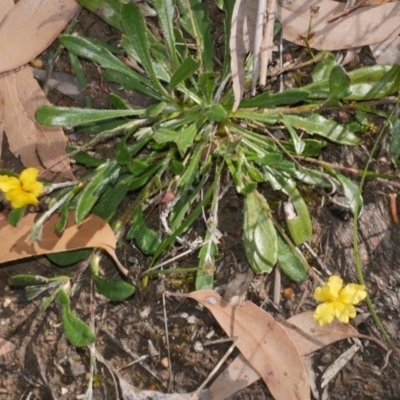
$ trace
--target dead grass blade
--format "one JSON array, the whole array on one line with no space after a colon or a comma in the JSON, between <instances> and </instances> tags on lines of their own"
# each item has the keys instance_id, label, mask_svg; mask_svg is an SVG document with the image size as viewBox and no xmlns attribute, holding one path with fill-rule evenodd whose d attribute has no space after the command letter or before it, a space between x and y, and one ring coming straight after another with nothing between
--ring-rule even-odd
<instances>
[{"instance_id":1,"label":"dead grass blade","mask_svg":"<svg viewBox=\"0 0 400 400\"><path fill-rule=\"evenodd\" d=\"M278 323L267 313L249 301L245 302L241 307L233 306L222 299L214 290L203 290L184 295L198 301L210 310L226 333L231 337L237 337L235 343L245 359L260 375L268 387L274 398L278 400L305 400L310 398L310 390L306 373L301 357L295 345L283 327Z\"/></svg>"},{"instance_id":2,"label":"dead grass blade","mask_svg":"<svg viewBox=\"0 0 400 400\"><path fill-rule=\"evenodd\" d=\"M257 23L257 19L258 5L256 1L238 0L235 3L232 16L231 32L230 37L231 65L232 80L234 96L235 100L232 111L236 110L243 96L245 85L245 74L244 63L246 55L253 47L255 32L255 27Z\"/></svg>"},{"instance_id":3,"label":"dead grass blade","mask_svg":"<svg viewBox=\"0 0 400 400\"><path fill-rule=\"evenodd\" d=\"M116 238L110 226L103 220L95 215L91 214L79 226L75 222L75 216L72 210L69 215L67 227L60 235L54 231L54 225L60 221L59 215L53 215L44 223L42 234L42 240L34 243L29 243L29 233L38 216L37 214L28 214L22 218L18 226L14 227L9 224L6 213L0 213L0 237L2 245L0 249L0 264L6 262L25 258L38 255L48 254L86 248L101 248L107 252L114 260L123 273L125 269L127 275L128 271L119 262L115 253L116 247Z\"/></svg>"},{"instance_id":4,"label":"dead grass blade","mask_svg":"<svg viewBox=\"0 0 400 400\"><path fill-rule=\"evenodd\" d=\"M79 7L77 3L73 0L40 0L21 0L14 5L11 0L12 7L8 6L9 0L2 0L1 3L5 3L6 14L3 9L0 12L1 23L0 24L0 72L9 71L19 67L27 63L45 50L57 37L77 11Z\"/></svg>"}]
</instances>

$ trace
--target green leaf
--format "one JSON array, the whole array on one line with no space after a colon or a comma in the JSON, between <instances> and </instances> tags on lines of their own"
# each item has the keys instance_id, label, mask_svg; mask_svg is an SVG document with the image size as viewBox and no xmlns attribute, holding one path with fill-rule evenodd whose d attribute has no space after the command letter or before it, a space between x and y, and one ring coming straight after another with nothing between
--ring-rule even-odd
<instances>
[{"instance_id":1,"label":"green leaf","mask_svg":"<svg viewBox=\"0 0 400 400\"><path fill-rule=\"evenodd\" d=\"M96 204L92 210L92 213L100 217L107 222L109 222L116 212L119 206L126 196L130 184L129 180L124 178L125 177L120 177L115 185L109 186L101 196Z\"/></svg>"},{"instance_id":2,"label":"green leaf","mask_svg":"<svg viewBox=\"0 0 400 400\"><path fill-rule=\"evenodd\" d=\"M202 212L204 207L207 205L215 188L215 180L204 195L201 202L199 202L193 210L185 219L183 223L179 224L179 226L174 230L172 234L164 239L153 256L151 261L150 268L162 253L165 250L171 245L180 234L184 232L198 219Z\"/></svg>"},{"instance_id":3,"label":"green leaf","mask_svg":"<svg viewBox=\"0 0 400 400\"><path fill-rule=\"evenodd\" d=\"M177 0L178 8L179 6L182 27L193 37L196 42L197 51L201 54L202 64L204 71L214 71L214 65L213 60L214 54L213 41L210 34L211 28L211 24L206 14L201 0Z\"/></svg>"},{"instance_id":4,"label":"green leaf","mask_svg":"<svg viewBox=\"0 0 400 400\"><path fill-rule=\"evenodd\" d=\"M212 121L221 122L222 122L227 119L228 115L228 113L224 107L221 104L215 103L214 104L208 105L204 108L204 113L207 118Z\"/></svg>"},{"instance_id":5,"label":"green leaf","mask_svg":"<svg viewBox=\"0 0 400 400\"><path fill-rule=\"evenodd\" d=\"M92 331L89 326L76 316L72 312L69 304L63 306L62 315L62 323L64 332L68 340L74 345L79 347L88 345L94 342L96 339L95 335Z\"/></svg>"},{"instance_id":6,"label":"green leaf","mask_svg":"<svg viewBox=\"0 0 400 400\"><path fill-rule=\"evenodd\" d=\"M72 265L87 259L92 253L93 249L83 249L79 250L75 250L56 253L50 253L46 255L49 260L55 264L62 267Z\"/></svg>"},{"instance_id":7,"label":"green leaf","mask_svg":"<svg viewBox=\"0 0 400 400\"><path fill-rule=\"evenodd\" d=\"M312 113L305 116L291 115L285 115L285 121L293 127L297 129L301 129L305 131L309 134L316 134L336 143L344 145L357 145L361 141L353 133L343 126L332 120L327 119L320 115L315 113Z\"/></svg>"},{"instance_id":8,"label":"green leaf","mask_svg":"<svg viewBox=\"0 0 400 400\"><path fill-rule=\"evenodd\" d=\"M18 226L19 223L23 216L24 216L27 206L22 206L24 207L16 208L11 210L8 216L8 220L10 224L11 225L15 227Z\"/></svg>"},{"instance_id":9,"label":"green leaf","mask_svg":"<svg viewBox=\"0 0 400 400\"><path fill-rule=\"evenodd\" d=\"M302 154L305 148L305 144L297 134L290 123L290 121L286 119L284 115L282 115L282 121L285 126L287 129L292 139L294 148L296 155L298 155Z\"/></svg>"},{"instance_id":10,"label":"green leaf","mask_svg":"<svg viewBox=\"0 0 400 400\"><path fill-rule=\"evenodd\" d=\"M172 90L176 88L179 84L193 75L198 69L200 65L200 61L196 60L191 56L187 57L175 72L172 76L170 82L170 90Z\"/></svg>"},{"instance_id":11,"label":"green leaf","mask_svg":"<svg viewBox=\"0 0 400 400\"><path fill-rule=\"evenodd\" d=\"M205 237L204 242L199 252L199 269L197 270L195 286L197 290L210 290L214 288L214 276L216 268L215 263L215 258L218 253L218 249L216 244L214 242L210 243L210 232L207 230Z\"/></svg>"},{"instance_id":12,"label":"green leaf","mask_svg":"<svg viewBox=\"0 0 400 400\"><path fill-rule=\"evenodd\" d=\"M97 168L94 176L82 191L76 207L76 211L75 218L77 223L82 222L92 209L107 186L117 179L121 168L114 161L104 163L102 166Z\"/></svg>"},{"instance_id":13,"label":"green leaf","mask_svg":"<svg viewBox=\"0 0 400 400\"><path fill-rule=\"evenodd\" d=\"M124 281L120 279L109 279L103 278L93 274L92 276L96 286L97 291L101 294L113 301L122 301L126 299L132 295L136 289L131 285Z\"/></svg>"},{"instance_id":14,"label":"green leaf","mask_svg":"<svg viewBox=\"0 0 400 400\"><path fill-rule=\"evenodd\" d=\"M250 99L244 100L240 102L240 108L272 108L281 105L289 105L298 103L303 101L307 99L311 92L303 89L291 89L281 92L272 94L268 92L263 93Z\"/></svg>"},{"instance_id":15,"label":"green leaf","mask_svg":"<svg viewBox=\"0 0 400 400\"><path fill-rule=\"evenodd\" d=\"M329 78L330 92L330 101L336 102L336 101L344 98L350 95L351 92L350 87L350 77L340 65L337 65L332 68Z\"/></svg>"},{"instance_id":16,"label":"green leaf","mask_svg":"<svg viewBox=\"0 0 400 400\"><path fill-rule=\"evenodd\" d=\"M99 166L104 163L104 160L103 160L92 155L87 152L83 151L79 151L81 152L76 153L72 158L78 163L83 165L89 168L95 168ZM70 152L74 151L77 148L73 146L67 146L67 151Z\"/></svg>"},{"instance_id":17,"label":"green leaf","mask_svg":"<svg viewBox=\"0 0 400 400\"><path fill-rule=\"evenodd\" d=\"M372 66L360 68L349 72L348 75L350 79L349 94L343 99L349 101L364 101L378 99L398 92L400 88L400 65L374 65ZM310 92L309 99L328 99L330 91L330 83L329 78L321 81L304 86L303 89Z\"/></svg>"},{"instance_id":18,"label":"green leaf","mask_svg":"<svg viewBox=\"0 0 400 400\"><path fill-rule=\"evenodd\" d=\"M346 99L352 101L364 101L377 99L394 94L400 90L400 65L393 64L395 65L374 65L367 67L357 69L349 72L351 83L350 87L351 93Z\"/></svg>"},{"instance_id":19,"label":"green leaf","mask_svg":"<svg viewBox=\"0 0 400 400\"><path fill-rule=\"evenodd\" d=\"M108 97L108 99L110 103L112 106L113 107L120 110L130 110L132 109L128 104L126 100L114 93L110 93Z\"/></svg>"},{"instance_id":20,"label":"green leaf","mask_svg":"<svg viewBox=\"0 0 400 400\"><path fill-rule=\"evenodd\" d=\"M134 213L132 217L132 223L130 228L127 234L127 239L135 241L141 251L146 255L153 254L156 252L161 243L161 241L157 233L153 230L148 227L144 219L142 211L139 206Z\"/></svg>"},{"instance_id":21,"label":"green leaf","mask_svg":"<svg viewBox=\"0 0 400 400\"><path fill-rule=\"evenodd\" d=\"M278 252L277 261L282 271L291 279L296 282L300 283L305 281L308 275L308 268L303 262L298 254L282 239L279 234L277 237Z\"/></svg>"},{"instance_id":22,"label":"green leaf","mask_svg":"<svg viewBox=\"0 0 400 400\"><path fill-rule=\"evenodd\" d=\"M179 63L177 56L174 29L174 7L173 0L154 0L153 5L156 11L163 34L164 40L168 49L169 56L175 71L178 67Z\"/></svg>"},{"instance_id":23,"label":"green leaf","mask_svg":"<svg viewBox=\"0 0 400 400\"><path fill-rule=\"evenodd\" d=\"M159 93L163 96L169 97L169 95L159 81L154 71L150 53L150 47L147 35L147 28L139 6L135 2L130 2L122 6L122 18L124 29L132 43L134 43L136 51L142 65L153 82Z\"/></svg>"},{"instance_id":24,"label":"green leaf","mask_svg":"<svg viewBox=\"0 0 400 400\"><path fill-rule=\"evenodd\" d=\"M312 73L311 74L314 84L315 83L328 80L332 70L337 64L336 58L333 54L328 52L325 52L321 54L321 59L316 65Z\"/></svg>"},{"instance_id":25,"label":"green leaf","mask_svg":"<svg viewBox=\"0 0 400 400\"><path fill-rule=\"evenodd\" d=\"M343 190L344 196L348 199L349 203L349 207L355 217L358 218L362 212L363 206L363 200L359 190L359 186L354 182L345 176L335 171L331 168L325 165L324 167L339 181ZM357 209L357 197L358 199L359 209Z\"/></svg>"},{"instance_id":26,"label":"green leaf","mask_svg":"<svg viewBox=\"0 0 400 400\"><path fill-rule=\"evenodd\" d=\"M179 185L182 188L188 188L193 182L198 173L198 169L201 158L201 156L206 145L205 143L200 143L194 151L193 150L193 155L191 156L189 164L186 169L180 180Z\"/></svg>"},{"instance_id":27,"label":"green leaf","mask_svg":"<svg viewBox=\"0 0 400 400\"><path fill-rule=\"evenodd\" d=\"M78 3L90 11L96 14L108 24L121 31L123 31L121 13L122 0L78 0Z\"/></svg>"},{"instance_id":28,"label":"green leaf","mask_svg":"<svg viewBox=\"0 0 400 400\"><path fill-rule=\"evenodd\" d=\"M398 159L400 155L400 119L393 117L389 120L389 132L390 132L392 136L392 140L390 144L389 150L393 161L397 167L398 169L399 167L398 163L399 165Z\"/></svg>"},{"instance_id":29,"label":"green leaf","mask_svg":"<svg viewBox=\"0 0 400 400\"><path fill-rule=\"evenodd\" d=\"M126 165L131 161L132 157L130 153L126 144L126 141L128 138L127 134L116 146L115 149L115 158L119 165Z\"/></svg>"},{"instance_id":30,"label":"green leaf","mask_svg":"<svg viewBox=\"0 0 400 400\"><path fill-rule=\"evenodd\" d=\"M131 109L127 110L108 110L86 109L80 108L58 107L45 105L38 108L36 112L36 117L39 123L48 126L70 126L70 127L88 124L122 117L126 117L144 115L145 110L135 110Z\"/></svg>"},{"instance_id":31,"label":"green leaf","mask_svg":"<svg viewBox=\"0 0 400 400\"><path fill-rule=\"evenodd\" d=\"M211 103L213 99L213 94L216 88L217 77L219 76L216 72L212 72L208 71L209 72L204 72L199 75L198 80L198 87L201 92L203 95L206 103Z\"/></svg>"},{"instance_id":32,"label":"green leaf","mask_svg":"<svg viewBox=\"0 0 400 400\"><path fill-rule=\"evenodd\" d=\"M110 52L106 45L100 45L101 42L86 38L70 35L60 35L59 40L68 50L81 57L89 60L98 64L103 68L112 70L121 74L125 75L130 78L131 85L135 87L135 90L141 93L157 99L161 99L156 87L152 82L140 74L131 69Z\"/></svg>"},{"instance_id":33,"label":"green leaf","mask_svg":"<svg viewBox=\"0 0 400 400\"><path fill-rule=\"evenodd\" d=\"M276 232L269 214L270 209L266 200L260 193L255 191L245 196L244 209L243 238L244 245L247 258L252 268L255 273L266 272L270 272L277 261L277 237Z\"/></svg>"},{"instance_id":34,"label":"green leaf","mask_svg":"<svg viewBox=\"0 0 400 400\"><path fill-rule=\"evenodd\" d=\"M287 203L289 208L293 204L295 211L296 215L289 218L287 215L286 220L288 228L294 243L297 246L304 242L311 240L312 236L312 226L311 219L309 213L308 208L303 198L292 180L287 179L284 183L283 189L289 196L291 200L291 203Z\"/></svg>"},{"instance_id":35,"label":"green leaf","mask_svg":"<svg viewBox=\"0 0 400 400\"><path fill-rule=\"evenodd\" d=\"M180 131L175 141L177 145L178 149L179 152L182 158L183 158L186 153L186 152L192 145L195 137L198 131L198 125L197 123L193 123L184 129Z\"/></svg>"},{"instance_id":36,"label":"green leaf","mask_svg":"<svg viewBox=\"0 0 400 400\"><path fill-rule=\"evenodd\" d=\"M243 111L239 109L232 114L231 117L245 120L262 122L270 125L274 125L277 121L279 118L279 114L275 113L275 114L270 113L270 114L261 113L259 112Z\"/></svg>"},{"instance_id":37,"label":"green leaf","mask_svg":"<svg viewBox=\"0 0 400 400\"><path fill-rule=\"evenodd\" d=\"M8 278L8 281L7 281L10 286L24 286L41 285L46 284L50 281L45 277L39 276L40 275L23 274L19 274Z\"/></svg>"},{"instance_id":38,"label":"green leaf","mask_svg":"<svg viewBox=\"0 0 400 400\"><path fill-rule=\"evenodd\" d=\"M223 0L223 7L226 15L224 22L224 43L230 43L231 25L232 18L234 5L236 0ZM224 46L225 50L223 59L224 59L222 71L222 76L221 80L223 81L229 75L231 71L230 66L231 61L230 46Z\"/></svg>"}]
</instances>

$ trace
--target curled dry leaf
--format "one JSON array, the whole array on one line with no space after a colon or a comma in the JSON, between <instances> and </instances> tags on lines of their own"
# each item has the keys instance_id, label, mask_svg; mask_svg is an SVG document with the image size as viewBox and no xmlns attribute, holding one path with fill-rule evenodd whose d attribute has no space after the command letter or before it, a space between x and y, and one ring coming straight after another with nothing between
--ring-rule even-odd
<instances>
[{"instance_id":1,"label":"curled dry leaf","mask_svg":"<svg viewBox=\"0 0 400 400\"><path fill-rule=\"evenodd\" d=\"M242 355L251 366L261 377L267 385L274 398L280 400L305 400L310 398L310 391L306 371L298 351L292 340L285 330L274 318L251 302L247 301L240 307L235 307L223 300L215 291L209 290L192 292L187 296L199 302L209 309L220 325L229 336L238 338L235 343Z\"/></svg>"},{"instance_id":2,"label":"curled dry leaf","mask_svg":"<svg viewBox=\"0 0 400 400\"><path fill-rule=\"evenodd\" d=\"M45 50L57 37L77 11L79 7L75 0L35 0L20 0L10 9L8 0L2 0L0 7L0 72L9 71L17 68L27 63ZM6 13L3 12L5 6L7 8Z\"/></svg>"},{"instance_id":3,"label":"curled dry leaf","mask_svg":"<svg viewBox=\"0 0 400 400\"><path fill-rule=\"evenodd\" d=\"M300 45L306 45L302 37L309 37L308 41L311 48L320 49L330 51L358 47L380 43L385 41L392 37L397 36L400 32L400 1L372 6L361 7L350 13L332 22L328 22L332 16L342 13L346 6L346 3L329 0L294 0L282 2L277 8L277 18L282 25L284 39Z\"/></svg>"},{"instance_id":4,"label":"curled dry leaf","mask_svg":"<svg viewBox=\"0 0 400 400\"><path fill-rule=\"evenodd\" d=\"M0 102L3 113L3 124L8 139L10 150L13 154L20 157L25 167L35 167L43 171L43 166L50 169L54 173L59 173L66 179L74 179L66 151L67 139L61 127L44 127L35 120L35 113L38 106L50 104L29 68L24 68L16 72L8 72L0 74ZM51 178L48 174L45 178ZM64 160L57 164L60 159Z\"/></svg>"},{"instance_id":5,"label":"curled dry leaf","mask_svg":"<svg viewBox=\"0 0 400 400\"><path fill-rule=\"evenodd\" d=\"M42 240L33 244L29 242L29 233L38 216L37 214L28 214L22 218L18 226L14 227L9 224L6 213L0 213L0 237L2 245L0 249L0 264L6 262L25 258L33 256L67 251L85 248L102 248L112 257L123 274L127 276L128 272L119 261L115 253L116 247L116 238L111 228L106 222L96 215L89 215L83 222L78 225L75 222L75 216L72 210L69 215L67 226L63 232L59 234L54 231L54 225L60 221L59 215L52 215L46 222L43 227L42 236Z\"/></svg>"},{"instance_id":6,"label":"curled dry leaf","mask_svg":"<svg viewBox=\"0 0 400 400\"><path fill-rule=\"evenodd\" d=\"M363 337L350 325L341 323L335 320L331 324L320 327L312 318L312 311L295 315L282 323L281 324L295 344L301 356L305 356L339 340L345 339L351 337ZM215 382L211 385L210 390L213 398L226 398L243 389L261 378L260 374L246 360L241 354L223 371Z\"/></svg>"}]
</instances>

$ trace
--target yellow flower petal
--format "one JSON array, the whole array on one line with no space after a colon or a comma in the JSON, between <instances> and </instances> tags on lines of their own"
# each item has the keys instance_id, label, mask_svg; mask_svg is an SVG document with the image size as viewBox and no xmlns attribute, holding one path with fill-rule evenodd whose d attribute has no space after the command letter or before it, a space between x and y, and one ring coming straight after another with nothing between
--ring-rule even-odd
<instances>
[{"instance_id":1,"label":"yellow flower petal","mask_svg":"<svg viewBox=\"0 0 400 400\"><path fill-rule=\"evenodd\" d=\"M39 203L37 198L43 191L43 184L37 181L37 178L40 172L35 168L27 168L21 172L19 178L7 176L0 176L0 188L4 193L6 198L11 204L11 208L19 208L31 204Z\"/></svg>"},{"instance_id":2,"label":"yellow flower petal","mask_svg":"<svg viewBox=\"0 0 400 400\"><path fill-rule=\"evenodd\" d=\"M356 315L356 310L354 306L353 305L345 304L340 302L336 302L335 313L336 318L343 323L349 323L349 319L355 317Z\"/></svg>"},{"instance_id":3,"label":"yellow flower petal","mask_svg":"<svg viewBox=\"0 0 400 400\"><path fill-rule=\"evenodd\" d=\"M332 322L334 317L335 317L335 310L331 303L325 303L318 305L313 315L313 317L314 321L318 322L320 326L322 326L328 324Z\"/></svg>"},{"instance_id":4,"label":"yellow flower petal","mask_svg":"<svg viewBox=\"0 0 400 400\"><path fill-rule=\"evenodd\" d=\"M33 194L29 193L26 192L21 189L15 189L5 193L5 198L11 203L11 207L14 208L18 208L31 204L37 204L38 200Z\"/></svg>"},{"instance_id":5,"label":"yellow flower petal","mask_svg":"<svg viewBox=\"0 0 400 400\"><path fill-rule=\"evenodd\" d=\"M27 168L21 172L20 177L19 177L23 190L32 194L37 197L38 196L42 193L43 189L43 184L37 181L37 178L39 174L39 171L35 168Z\"/></svg>"},{"instance_id":6,"label":"yellow flower petal","mask_svg":"<svg viewBox=\"0 0 400 400\"><path fill-rule=\"evenodd\" d=\"M329 279L327 284L322 287L317 287L314 292L314 296L315 300L320 302L333 301L337 300L339 296L339 293L343 285L343 281L340 277L336 276L331 276Z\"/></svg>"},{"instance_id":7,"label":"yellow flower petal","mask_svg":"<svg viewBox=\"0 0 400 400\"><path fill-rule=\"evenodd\" d=\"M15 177L5 176L0 176L0 190L1 190L5 193L6 193L11 190L16 189L20 187L20 183L19 179Z\"/></svg>"},{"instance_id":8,"label":"yellow flower petal","mask_svg":"<svg viewBox=\"0 0 400 400\"><path fill-rule=\"evenodd\" d=\"M339 295L340 301L346 304L351 304L356 305L366 298L367 294L366 290L364 285L353 284L349 284L343 289L342 289Z\"/></svg>"}]
</instances>

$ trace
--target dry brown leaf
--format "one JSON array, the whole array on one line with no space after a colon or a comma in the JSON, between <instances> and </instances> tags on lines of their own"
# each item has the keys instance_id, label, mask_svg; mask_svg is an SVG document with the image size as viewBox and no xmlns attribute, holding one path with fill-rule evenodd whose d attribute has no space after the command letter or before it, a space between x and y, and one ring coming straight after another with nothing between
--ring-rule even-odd
<instances>
[{"instance_id":1,"label":"dry brown leaf","mask_svg":"<svg viewBox=\"0 0 400 400\"><path fill-rule=\"evenodd\" d=\"M61 128L49 128L41 126L36 122L35 115L36 108L40 105L49 104L43 92L29 70L26 68L17 72L0 73L0 143L1 145L4 129L7 135L11 150L16 157L20 156L25 167L35 167L43 171L43 166L50 169L54 173L60 173L65 179L74 179L67 157L66 148L67 141ZM1 0L0 5L0 62L1 70L8 69L12 60L13 67L18 67L38 55L43 50L41 42L50 44L65 26L71 16L72 9L78 10L78 5L72 0L62 0L56 3L46 0L20 0L15 6L13 0ZM30 13L34 14L27 23L25 19ZM51 179L53 174L46 174L45 179ZM24 38L24 47L17 42ZM53 166L59 159L64 159L60 164ZM42 37L36 42L36 33ZM26 47L35 52L28 54ZM29 37L25 38L26 32L30 33Z\"/></svg>"},{"instance_id":2,"label":"dry brown leaf","mask_svg":"<svg viewBox=\"0 0 400 400\"><path fill-rule=\"evenodd\" d=\"M387 3L375 6L361 7L349 14L333 22L328 22L329 17L342 12L347 4L329 0L296 0L289 2L283 2L278 5L277 18L282 25L284 39L300 45L306 45L300 37L308 37L311 14L311 8L318 11L312 15L311 28L312 36L309 40L310 47L330 51L364 46L383 42L400 33L400 2Z\"/></svg>"},{"instance_id":3,"label":"dry brown leaf","mask_svg":"<svg viewBox=\"0 0 400 400\"><path fill-rule=\"evenodd\" d=\"M0 357L2 357L6 354L12 351L16 348L14 344L13 343L1 338L0 339Z\"/></svg>"},{"instance_id":4,"label":"dry brown leaf","mask_svg":"<svg viewBox=\"0 0 400 400\"><path fill-rule=\"evenodd\" d=\"M321 327L313 319L313 311L308 311L294 316L288 319L282 324L296 345L301 355L304 356L309 354L337 341L351 337L363 337L351 325L342 323L335 319L329 324Z\"/></svg>"},{"instance_id":5,"label":"dry brown leaf","mask_svg":"<svg viewBox=\"0 0 400 400\"><path fill-rule=\"evenodd\" d=\"M254 1L240 0L236 0L234 7L232 17L230 40L231 64L232 82L235 101L233 106L232 111L236 110L244 93L245 81L245 76L244 61L247 53L253 48L254 38L254 31L257 21L258 4Z\"/></svg>"},{"instance_id":6,"label":"dry brown leaf","mask_svg":"<svg viewBox=\"0 0 400 400\"><path fill-rule=\"evenodd\" d=\"M24 68L16 72L8 72L0 74L0 104L3 114L4 129L8 139L10 150L13 154L20 157L25 167L35 167L43 171L42 164L54 173L60 173L65 179L73 179L74 177L67 159L52 167L57 161L67 155L66 150L67 140L62 129L55 127L45 127L36 122L35 113L38 106L50 104L29 68ZM44 178L50 178L49 174Z\"/></svg>"},{"instance_id":7,"label":"dry brown leaf","mask_svg":"<svg viewBox=\"0 0 400 400\"><path fill-rule=\"evenodd\" d=\"M8 222L6 213L0 213L0 238L2 244L0 250L0 264L6 262L25 258L33 256L67 251L85 248L102 248L112 257L121 271L126 276L128 272L119 261L115 253L116 247L116 238L112 229L106 222L96 215L90 214L79 226L75 222L75 215L72 210L69 214L67 228L60 234L54 232L54 225L61 220L58 215L53 215L44 223L42 234L42 240L34 243L29 243L29 234L32 227L39 215L31 213L24 216L17 227L11 226Z\"/></svg>"},{"instance_id":8,"label":"dry brown leaf","mask_svg":"<svg viewBox=\"0 0 400 400\"><path fill-rule=\"evenodd\" d=\"M0 10L0 72L9 71L19 67L27 63L45 50L58 36L80 7L74 0L19 0L17 4L10 9L8 0L1 0ZM4 9L8 10L4 14Z\"/></svg>"},{"instance_id":9,"label":"dry brown leaf","mask_svg":"<svg viewBox=\"0 0 400 400\"><path fill-rule=\"evenodd\" d=\"M192 292L186 296L198 301L210 310L226 333L231 337L237 337L235 344L249 364L260 374L275 399L280 400L296 400L300 399L305 400L310 398L310 391L306 371L297 348L282 326L263 310L247 300L241 307L234 307L221 298L216 291L209 290Z\"/></svg>"},{"instance_id":10,"label":"dry brown leaf","mask_svg":"<svg viewBox=\"0 0 400 400\"><path fill-rule=\"evenodd\" d=\"M301 356L305 356L339 340L345 339L351 337L363 337L350 325L343 324L335 319L331 324L320 327L312 318L312 311L295 315L281 324L287 332L295 344ZM241 354L220 374L218 378L209 388L213 398L219 399L226 398L243 389L261 378L260 374L247 362Z\"/></svg>"}]
</instances>

